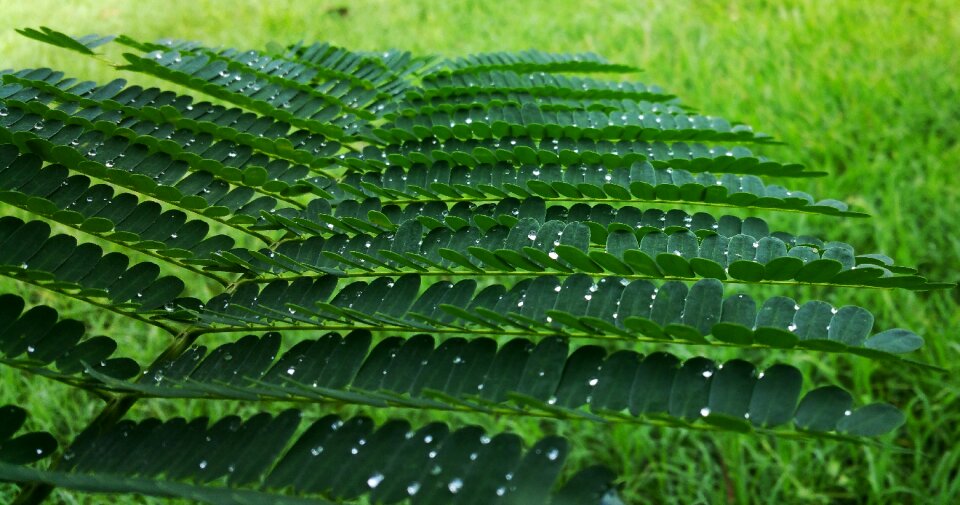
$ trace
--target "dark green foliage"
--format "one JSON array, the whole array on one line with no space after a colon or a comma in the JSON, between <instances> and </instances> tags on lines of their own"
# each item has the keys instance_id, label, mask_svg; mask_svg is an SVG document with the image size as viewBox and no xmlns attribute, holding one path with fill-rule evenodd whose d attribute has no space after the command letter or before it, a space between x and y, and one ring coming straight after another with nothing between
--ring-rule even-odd
<instances>
[{"instance_id":1,"label":"dark green foliage","mask_svg":"<svg viewBox=\"0 0 960 505\"><path fill-rule=\"evenodd\" d=\"M124 70L151 75L214 98L214 102L118 80L103 85L78 81L48 69L0 72L0 200L20 211L0 218L0 274L162 328L176 340L150 364L114 356L121 335L86 337L84 325L14 294L0 295L0 362L112 398L110 405L48 465L29 465L54 452L56 444L48 433L15 436L27 413L11 405L0 410L0 479L28 484L19 501L38 504L54 485L94 492L130 492L218 503L380 503L449 504L615 504L616 476L605 467L564 468L569 442L554 435L535 441L436 422L415 427L401 417L414 410L611 423L635 423L801 439L833 439L861 445L900 426L906 419L896 407L882 402L856 406L850 392L835 386L806 387L801 369L784 362L759 368L744 359L680 358L659 346L705 350L726 347L781 353L839 353L937 372L901 356L922 347L923 338L905 329L877 329L867 308L790 298L791 286L926 290L944 288L884 255L857 251L849 244L771 229L766 219L681 210L677 205L812 213L845 218L866 217L838 200L816 198L762 179L826 175L755 153L776 142L744 125L696 113L656 86L569 75L636 71L590 54L495 53L442 61L401 52L360 53L319 43L248 52L177 41L143 42L124 36L75 38L44 28L21 34L89 55L110 42L126 47ZM123 419L131 403L152 398L266 400L395 410L392 422L330 416L306 422L296 410L219 419ZM742 286L763 284L782 290L762 298L743 293ZM247 335L210 349L202 339L217 333ZM203 295L198 277L213 281L213 295Z\"/></svg>"}]
</instances>

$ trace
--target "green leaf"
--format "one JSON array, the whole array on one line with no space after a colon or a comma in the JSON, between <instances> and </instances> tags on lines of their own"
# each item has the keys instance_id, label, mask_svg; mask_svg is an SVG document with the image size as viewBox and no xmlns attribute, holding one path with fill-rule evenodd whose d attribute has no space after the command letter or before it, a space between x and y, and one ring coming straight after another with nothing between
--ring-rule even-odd
<instances>
[{"instance_id":1,"label":"green leaf","mask_svg":"<svg viewBox=\"0 0 960 505\"><path fill-rule=\"evenodd\" d=\"M903 425L905 421L903 413L887 403L875 403L857 409L848 415L843 416L837 423L837 430L841 432L856 436L877 436L885 434Z\"/></svg>"},{"instance_id":2,"label":"green leaf","mask_svg":"<svg viewBox=\"0 0 960 505\"><path fill-rule=\"evenodd\" d=\"M896 328L879 333L867 339L864 343L864 347L896 354L906 353L914 351L922 347L924 341L921 337L908 330Z\"/></svg>"},{"instance_id":3,"label":"green leaf","mask_svg":"<svg viewBox=\"0 0 960 505\"><path fill-rule=\"evenodd\" d=\"M852 406L853 400L848 392L835 386L825 386L809 392L800 403L796 415L796 423L798 428L821 432L832 431L837 428L837 423Z\"/></svg>"}]
</instances>

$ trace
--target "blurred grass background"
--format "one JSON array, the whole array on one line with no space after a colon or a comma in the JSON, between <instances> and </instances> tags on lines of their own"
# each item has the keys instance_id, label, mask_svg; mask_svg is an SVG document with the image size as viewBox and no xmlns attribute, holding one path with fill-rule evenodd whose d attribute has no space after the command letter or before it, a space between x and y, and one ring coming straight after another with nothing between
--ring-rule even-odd
<instances>
[{"instance_id":1,"label":"blurred grass background","mask_svg":"<svg viewBox=\"0 0 960 505\"><path fill-rule=\"evenodd\" d=\"M536 49L559 52L590 51L646 69L639 80L660 85L706 113L743 121L788 143L763 153L831 172L832 177L791 183L819 197L841 198L876 216L871 220L766 215L775 228L846 241L865 252L883 252L937 280L956 281L960 243L954 221L960 213L960 144L960 18L955 1L694 1L372 1L368 0L239 2L188 0L92 1L0 0L0 68L55 67L75 77L104 81L116 76L106 64L17 36L15 27L46 25L72 34L125 33L147 39L166 37L201 40L211 45L257 48L268 42L325 41L355 49L401 48L424 54L458 55L480 51ZM859 401L888 400L908 412L908 425L884 441L909 450L903 454L878 448L615 426L488 419L450 420L513 429L531 437L557 431L573 438L575 464L604 463L621 472L626 503L960 503L960 385L956 379L960 290L932 294L820 289L796 294L800 301L814 294L836 304L857 303L873 309L879 328L906 326L925 336L928 344L915 358L951 369L951 374L936 375L845 357L811 354L755 355L760 364L784 359L799 365L816 384L836 383L853 389ZM35 427L51 430L63 440L78 432L101 406L85 393L3 368L0 402L21 404L33 414ZM48 303L118 339L127 355L144 358L167 346L166 336L39 293L30 293L31 301ZM140 402L132 415L217 415L251 408L239 403L199 402ZM53 503L113 503L114 499L57 490ZM153 503L159 500L123 497L118 503ZM0 500L10 498L13 487L2 486ZM0 281L1 291L17 291L18 286ZM133 82L150 83L148 79L124 75Z\"/></svg>"}]
</instances>

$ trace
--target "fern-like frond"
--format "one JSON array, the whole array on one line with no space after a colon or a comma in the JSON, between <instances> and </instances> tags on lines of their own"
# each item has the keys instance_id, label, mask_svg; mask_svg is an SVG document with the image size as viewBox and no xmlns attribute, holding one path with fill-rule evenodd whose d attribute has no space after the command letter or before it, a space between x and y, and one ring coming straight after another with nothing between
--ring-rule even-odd
<instances>
[{"instance_id":1,"label":"fern-like frond","mask_svg":"<svg viewBox=\"0 0 960 505\"><path fill-rule=\"evenodd\" d=\"M594 53L566 54L558 55L535 50L529 50L515 53L483 53L459 58L442 60L426 72L427 78L481 72L497 69L507 69L520 72L571 72L580 73L599 72L603 73L636 72L637 68L627 65L612 64Z\"/></svg>"},{"instance_id":2,"label":"fern-like frond","mask_svg":"<svg viewBox=\"0 0 960 505\"><path fill-rule=\"evenodd\" d=\"M90 391L109 401L98 417L46 468L27 466L55 450L49 435L14 436L25 416L19 408L0 408L0 480L25 483L21 503L38 503L54 485L95 492L128 492L220 503L353 503L603 505L617 502L609 470L591 466L558 484L568 445L551 436L527 449L516 435L393 420L377 428L369 418L326 417L301 430L299 411L220 419L123 420L134 401L152 398L289 402L610 423L626 423L869 444L904 423L903 413L883 401L854 407L854 394L836 386L804 386L800 369L784 363L760 367L743 360L685 356L690 349L843 353L932 372L940 370L904 357L925 342L910 330L878 328L867 308L822 300L798 301L782 291L754 299L744 290L761 283L771 291L801 286L927 290L949 287L889 258L829 239L776 230L772 221L677 208L686 206L817 214L838 218L868 216L842 202L769 182L768 177L793 178L796 183L825 173L768 157L774 139L746 125L701 113L655 85L568 74L635 72L592 54L492 53L443 60L400 51L358 52L315 42L246 50L173 40L144 42L125 35L73 37L44 27L19 31L28 37L98 58L104 43L124 46L122 70L142 73L208 96L216 103L119 79L103 84L79 81L50 69L0 71L0 202L20 210L0 218L0 275L165 329L175 338L150 364L114 356L118 342L103 336L86 337L83 324L15 295L0 295L0 363ZM203 275L214 280L206 294L183 280ZM283 347L280 332L318 332ZM208 350L210 334L245 335ZM50 221L85 235L81 240L51 228ZM682 358L656 348L685 345ZM596 345L616 340L617 351Z\"/></svg>"},{"instance_id":3,"label":"fern-like frond","mask_svg":"<svg viewBox=\"0 0 960 505\"><path fill-rule=\"evenodd\" d=\"M82 322L70 319L60 319L56 310L44 305L35 306L25 311L25 301L16 295L5 294L0 296L0 360L7 365L14 366L47 376L67 381L83 372L91 371L98 375L119 379L132 379L141 369L132 359L112 356L118 347L115 340L105 336L85 337L85 328Z\"/></svg>"},{"instance_id":4,"label":"fern-like frond","mask_svg":"<svg viewBox=\"0 0 960 505\"><path fill-rule=\"evenodd\" d=\"M393 229L389 221L377 223L392 229L377 233L370 220L325 214L295 218L268 216L268 220L275 221L294 232L316 234L308 239L285 241L259 252L242 249L217 252L212 259L196 261L210 268L244 272L268 281L270 273L288 279L319 272L352 275L394 275L414 267L421 275L463 276L492 275L534 276L550 273L562 275L580 271L602 276L619 275L628 278L656 278L679 279L714 278L730 282L782 284L821 284L886 288L895 287L923 290L938 286L900 266L874 264L880 261L871 256L857 255L847 243L796 245L797 237L789 237L791 246L776 236L756 237L740 233L727 238L710 228L693 231L693 223L672 233L650 232L640 235L626 224L609 231L595 223L527 217L516 220L511 214L501 221L485 220L482 226L470 226L441 210L434 215L421 211L415 220L407 221ZM318 234L330 231L324 223L351 233ZM474 213L465 217L480 223L483 214ZM360 208L370 213L379 212L368 205ZM895 275L890 268L896 268L906 275ZM601 244L593 232L603 236Z\"/></svg>"},{"instance_id":5,"label":"fern-like frond","mask_svg":"<svg viewBox=\"0 0 960 505\"><path fill-rule=\"evenodd\" d=\"M173 361L155 363L137 384L103 376L105 387L152 396L300 400L369 405L579 419L603 422L641 423L711 430L754 431L789 437L824 437L854 441L856 436L880 434L901 425L903 418L891 414L896 408L875 404L853 410L850 393L834 386L814 389L801 398L801 373L793 366L778 364L761 371L741 359L720 363L696 357L683 362L669 353L640 354L630 351L608 353L596 345L571 349L567 342L554 336L535 342L516 338L500 346L491 338L451 338L439 343L424 333L408 339L397 337L384 338L371 349L371 333L356 330L348 335L330 333L319 339L301 341L280 356L281 335L269 332L260 338L250 335L210 351L196 347ZM887 419L886 431L877 428Z\"/></svg>"},{"instance_id":6,"label":"fern-like frond","mask_svg":"<svg viewBox=\"0 0 960 505\"><path fill-rule=\"evenodd\" d=\"M585 338L612 338L638 342L668 342L677 344L751 346L852 353L878 359L900 359L894 355L916 350L924 343L921 337L901 328L871 335L874 317L865 309L854 306L836 308L823 301L810 301L800 305L789 297L775 296L759 304L751 297L740 293L724 297L724 286L716 279L702 279L690 287L679 281L668 281L658 285L646 280L629 281L614 276L595 281L583 273L563 278L547 275L519 281L510 287L497 283L480 290L475 279L433 282L421 289L422 278L412 273L398 277L377 277L369 282L361 280L340 282L336 276L271 281L262 287L257 283L242 283L233 294L218 295L205 303L187 299L178 300L179 307L194 314L209 332L268 330L273 327L296 329L339 329L356 327L373 330L533 336L562 335Z\"/></svg>"},{"instance_id":7,"label":"fern-like frond","mask_svg":"<svg viewBox=\"0 0 960 505\"><path fill-rule=\"evenodd\" d=\"M182 262L184 258L207 258L211 253L234 247L235 240L227 235L210 233L210 226L202 220L188 220L184 212L177 210L163 211L162 206L152 201L141 201L131 193L116 193L110 185L92 183L85 175L72 175L64 166L57 164L42 166L42 159L32 155L21 155L13 145L0 145L0 200L37 215L74 228L110 242L129 247L154 258L214 279L226 284L223 279Z\"/></svg>"},{"instance_id":8,"label":"fern-like frond","mask_svg":"<svg viewBox=\"0 0 960 505\"><path fill-rule=\"evenodd\" d=\"M259 414L244 420L232 415L210 423L209 419L123 421L80 436L66 451L57 470L36 470L0 460L0 479L16 481L38 481L86 491L115 493L121 492L184 498L211 503L302 504L309 503L327 504L367 496L376 503L407 503L427 505L480 503L573 505L598 504L612 487L612 473L591 468L569 479L565 486L555 485L568 453L567 443L559 437L546 437L525 450L521 438L510 434L490 436L477 426L452 430L440 422L415 428L405 421L391 421L377 427L370 418L326 416L300 430L301 412L290 409L276 415ZM292 490L293 496L279 495L280 490Z\"/></svg>"},{"instance_id":9,"label":"fern-like frond","mask_svg":"<svg viewBox=\"0 0 960 505\"><path fill-rule=\"evenodd\" d=\"M382 339L371 348L372 334L357 330L345 336L333 332L319 339L301 341L281 355L281 334L269 332L260 338L250 335L207 352L205 347L195 347L172 359L162 359L140 371L140 366L128 358L111 358L117 344L107 337L84 338L83 323L59 318L56 310L40 305L25 311L24 300L11 294L0 296L0 358L6 364L87 388L169 398L202 397L210 398L295 400L549 417L610 422L642 423L712 430L757 431L791 437L823 437L854 441L855 436L879 434L899 426L903 419L890 414L892 407L869 405L853 411L850 393L833 386L812 390L801 400L801 373L793 366L778 364L761 371L741 359L720 363L700 357L685 361L666 353L639 354L630 350L608 353L598 346L571 347L567 341L551 336L536 342L516 338L499 346L494 339L446 339L440 344L427 334Z\"/></svg>"},{"instance_id":10,"label":"fern-like frond","mask_svg":"<svg viewBox=\"0 0 960 505\"><path fill-rule=\"evenodd\" d=\"M536 97L552 97L591 100L619 100L665 102L674 100L674 96L665 92L658 87L634 82L611 82L581 77L541 73L520 73L513 71L483 71L479 70L468 75L458 75L448 76L441 73L434 76L425 76L422 88L410 91L406 96L416 99L450 98L464 96L476 96L490 92L527 94Z\"/></svg>"},{"instance_id":11,"label":"fern-like frond","mask_svg":"<svg viewBox=\"0 0 960 505\"><path fill-rule=\"evenodd\" d=\"M147 149L185 167L195 167L191 172L207 173L218 179L265 194L273 200L282 200L297 207L297 203L285 195L291 192L290 187L310 172L306 166L293 166L282 160L271 163L266 156L254 154L250 148L244 149L231 142L211 143L203 137L197 138L192 132L168 131L165 137L158 134L159 127L154 123L124 122L119 114L105 112L98 107L60 110L52 109L38 101L31 101L29 105L16 104L12 99L2 101L13 113L24 112L23 116L9 127L14 134L5 140L24 143L32 137L22 127L35 120L31 129L37 132L33 138L42 139L56 147L88 148L85 156L110 168L118 165L119 159L127 156L128 152ZM137 130L149 132L153 135L141 135ZM272 178L273 184L266 185L268 176ZM186 136L183 146L178 142Z\"/></svg>"},{"instance_id":12,"label":"fern-like frond","mask_svg":"<svg viewBox=\"0 0 960 505\"><path fill-rule=\"evenodd\" d=\"M660 205L677 202L711 206L760 208L784 211L802 212L851 217L866 217L861 213L849 210L846 204L835 200L815 201L813 197L803 192L788 190L778 185L767 185L757 176L728 174L718 177L706 172L694 175L685 170L657 169L647 162L636 162L629 167L618 167L610 171L601 165L562 167L558 165L528 166L517 167L509 163L482 164L472 168L462 165L451 166L442 162L430 165L416 164L407 169L393 165L381 172L352 173L345 178L339 188L360 198L379 197L386 203L406 204L419 201L474 202L495 202L508 197L524 198L538 196L549 202L583 203L640 204L655 202Z\"/></svg>"},{"instance_id":13,"label":"fern-like frond","mask_svg":"<svg viewBox=\"0 0 960 505\"><path fill-rule=\"evenodd\" d=\"M90 82L77 82L72 79L63 79L59 73L39 69L2 75L5 82L44 92L62 103L101 108L107 111L121 111L126 122L142 120L141 129L160 138L173 132L156 133L165 122L176 128L190 130L197 134L210 134L216 139L232 141L270 155L309 165L318 165L339 151L340 144L302 130L291 132L291 125L235 108L229 108L207 102L197 102L191 97L154 88L126 87L123 79L99 87ZM3 87L4 94L22 92L15 87Z\"/></svg>"},{"instance_id":14,"label":"fern-like frond","mask_svg":"<svg viewBox=\"0 0 960 505\"><path fill-rule=\"evenodd\" d=\"M24 221L14 217L0 217L0 274L90 303L99 307L153 324L163 325L148 318L149 315L173 311L175 298L183 291L185 284L180 278L170 275L162 276L158 265L148 262L133 263L128 256L118 252L104 253L102 248L92 243L79 243L74 237L63 234L51 234L51 227L43 221Z\"/></svg>"},{"instance_id":15,"label":"fern-like frond","mask_svg":"<svg viewBox=\"0 0 960 505\"><path fill-rule=\"evenodd\" d=\"M709 172L788 177L821 176L822 172L805 171L802 165L781 163L754 155L750 150L742 146L727 147L681 142L668 143L659 142L606 141L559 139L532 140L526 137L506 138L498 147L476 139L448 139L443 142L431 141L407 141L381 148L367 145L361 153L347 153L339 162L363 171L380 171L394 165L409 168L416 164L431 165L442 162L470 167L486 164L509 163L515 165L559 165L563 167L575 167L581 165L600 165L610 170L646 161L654 168L687 170L693 173ZM331 158L330 163L339 161Z\"/></svg>"}]
</instances>

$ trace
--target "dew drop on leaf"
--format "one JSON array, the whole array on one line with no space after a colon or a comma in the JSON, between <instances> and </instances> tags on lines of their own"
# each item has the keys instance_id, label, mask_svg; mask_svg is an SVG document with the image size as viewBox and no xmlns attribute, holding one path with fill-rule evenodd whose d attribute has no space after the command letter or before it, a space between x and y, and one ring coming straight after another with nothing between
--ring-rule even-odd
<instances>
[{"instance_id":1,"label":"dew drop on leaf","mask_svg":"<svg viewBox=\"0 0 960 505\"><path fill-rule=\"evenodd\" d=\"M368 486L372 489L376 488L385 478L383 474L378 472L369 477L366 482Z\"/></svg>"},{"instance_id":2,"label":"dew drop on leaf","mask_svg":"<svg viewBox=\"0 0 960 505\"><path fill-rule=\"evenodd\" d=\"M448 484L448 488L451 493L455 494L461 490L463 486L463 481L459 478L455 478Z\"/></svg>"}]
</instances>

